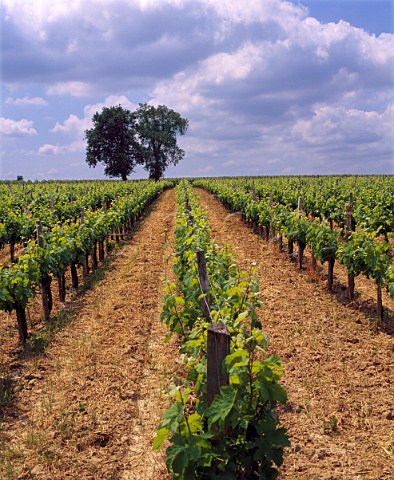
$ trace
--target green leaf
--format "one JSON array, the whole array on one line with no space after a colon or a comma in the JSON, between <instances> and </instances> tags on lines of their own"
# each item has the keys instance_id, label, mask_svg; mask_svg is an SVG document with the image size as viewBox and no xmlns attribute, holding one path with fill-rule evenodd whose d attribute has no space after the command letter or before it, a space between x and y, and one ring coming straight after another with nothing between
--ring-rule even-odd
<instances>
[{"instance_id":1,"label":"green leaf","mask_svg":"<svg viewBox=\"0 0 394 480\"><path fill-rule=\"evenodd\" d=\"M236 396L236 390L230 386L225 386L221 388L220 395L217 395L211 405L204 414L208 417L208 428L210 429L212 425L217 422L224 422L227 417L233 408Z\"/></svg>"},{"instance_id":2,"label":"green leaf","mask_svg":"<svg viewBox=\"0 0 394 480\"><path fill-rule=\"evenodd\" d=\"M167 438L171 432L166 428L160 428L157 432L156 436L153 443L153 450L158 450L161 446L162 444Z\"/></svg>"}]
</instances>

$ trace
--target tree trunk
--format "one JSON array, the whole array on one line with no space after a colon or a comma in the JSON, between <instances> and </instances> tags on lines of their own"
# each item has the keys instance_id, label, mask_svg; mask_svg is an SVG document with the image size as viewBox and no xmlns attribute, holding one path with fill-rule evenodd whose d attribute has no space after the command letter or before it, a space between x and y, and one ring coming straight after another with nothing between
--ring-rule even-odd
<instances>
[{"instance_id":1,"label":"tree trunk","mask_svg":"<svg viewBox=\"0 0 394 480\"><path fill-rule=\"evenodd\" d=\"M316 259L312 251L311 254L311 260L310 267L312 272L316 272L317 264Z\"/></svg>"},{"instance_id":2,"label":"tree trunk","mask_svg":"<svg viewBox=\"0 0 394 480\"><path fill-rule=\"evenodd\" d=\"M75 289L77 289L79 284L78 277L77 269L75 263L71 263L70 269L71 268L72 286Z\"/></svg>"},{"instance_id":3,"label":"tree trunk","mask_svg":"<svg viewBox=\"0 0 394 480\"><path fill-rule=\"evenodd\" d=\"M13 305L15 309L17 317L18 328L19 332L19 337L22 344L26 344L25 343L28 337L27 324L26 317L25 308L20 305L19 303L15 302Z\"/></svg>"},{"instance_id":4,"label":"tree trunk","mask_svg":"<svg viewBox=\"0 0 394 480\"><path fill-rule=\"evenodd\" d=\"M377 325L378 327L382 327L383 322L383 318L384 312L382 300L382 293L381 286L379 285L377 285Z\"/></svg>"},{"instance_id":5,"label":"tree trunk","mask_svg":"<svg viewBox=\"0 0 394 480\"><path fill-rule=\"evenodd\" d=\"M328 287L329 291L332 291L333 285L333 273L335 261L335 257L329 257L328 262L328 281L327 279Z\"/></svg>"},{"instance_id":6,"label":"tree trunk","mask_svg":"<svg viewBox=\"0 0 394 480\"><path fill-rule=\"evenodd\" d=\"M282 253L283 249L283 235L281 234L279 234L279 249Z\"/></svg>"},{"instance_id":7,"label":"tree trunk","mask_svg":"<svg viewBox=\"0 0 394 480\"><path fill-rule=\"evenodd\" d=\"M9 245L10 253L10 259L11 263L15 263L15 244L12 240Z\"/></svg>"},{"instance_id":8,"label":"tree trunk","mask_svg":"<svg viewBox=\"0 0 394 480\"><path fill-rule=\"evenodd\" d=\"M104 242L105 241L101 240L98 245L99 245L98 252L99 260L101 263L104 259Z\"/></svg>"},{"instance_id":9,"label":"tree trunk","mask_svg":"<svg viewBox=\"0 0 394 480\"><path fill-rule=\"evenodd\" d=\"M107 253L107 257L109 254L109 238L110 237L106 236L105 241L105 249Z\"/></svg>"},{"instance_id":10,"label":"tree trunk","mask_svg":"<svg viewBox=\"0 0 394 480\"><path fill-rule=\"evenodd\" d=\"M92 262L92 269L93 271L97 269L98 265L97 254L97 244L95 241L94 243L91 254Z\"/></svg>"},{"instance_id":11,"label":"tree trunk","mask_svg":"<svg viewBox=\"0 0 394 480\"><path fill-rule=\"evenodd\" d=\"M350 300L354 300L354 295L355 287L354 276L350 274L348 274L348 295Z\"/></svg>"},{"instance_id":12,"label":"tree trunk","mask_svg":"<svg viewBox=\"0 0 394 480\"><path fill-rule=\"evenodd\" d=\"M289 240L288 243L288 253L290 256L293 255L294 249L294 245L292 240Z\"/></svg>"},{"instance_id":13,"label":"tree trunk","mask_svg":"<svg viewBox=\"0 0 394 480\"><path fill-rule=\"evenodd\" d=\"M303 262L303 258L304 252L306 245L302 243L298 242L298 256L299 270L302 270Z\"/></svg>"},{"instance_id":14,"label":"tree trunk","mask_svg":"<svg viewBox=\"0 0 394 480\"><path fill-rule=\"evenodd\" d=\"M86 279L89 273L89 266L88 259L89 255L87 254L85 254L85 255L82 266L83 278Z\"/></svg>"},{"instance_id":15,"label":"tree trunk","mask_svg":"<svg viewBox=\"0 0 394 480\"><path fill-rule=\"evenodd\" d=\"M52 280L50 276L46 276L41 279L41 287L42 301L44 317L47 322L50 318L50 314L52 310L52 301L51 282Z\"/></svg>"},{"instance_id":16,"label":"tree trunk","mask_svg":"<svg viewBox=\"0 0 394 480\"><path fill-rule=\"evenodd\" d=\"M65 277L64 273L57 277L58 284L58 288L59 298L61 302L65 302L66 296L66 290Z\"/></svg>"}]
</instances>

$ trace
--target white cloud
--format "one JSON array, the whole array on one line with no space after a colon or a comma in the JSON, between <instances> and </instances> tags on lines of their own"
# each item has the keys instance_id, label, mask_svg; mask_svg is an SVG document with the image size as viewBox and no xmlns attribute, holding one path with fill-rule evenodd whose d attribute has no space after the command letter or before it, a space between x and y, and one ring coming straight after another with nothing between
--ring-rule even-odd
<instances>
[{"instance_id":1,"label":"white cloud","mask_svg":"<svg viewBox=\"0 0 394 480\"><path fill-rule=\"evenodd\" d=\"M133 103L125 96L109 96L102 102L91 105L84 106L84 114L82 118L72 114L62 123L57 122L55 126L51 130L51 132L58 133L72 133L83 134L85 130L92 127L92 118L95 113L100 111L105 107L120 105L126 109L133 110L138 106Z\"/></svg>"},{"instance_id":2,"label":"white cloud","mask_svg":"<svg viewBox=\"0 0 394 480\"><path fill-rule=\"evenodd\" d=\"M77 140L79 141L74 141L68 144L63 145L55 144L57 145L51 144L45 144L40 146L38 150L39 155L52 155L56 156L70 153L81 152L85 151L85 145L83 141Z\"/></svg>"},{"instance_id":3,"label":"white cloud","mask_svg":"<svg viewBox=\"0 0 394 480\"><path fill-rule=\"evenodd\" d=\"M47 95L68 95L76 97L80 97L89 96L91 92L91 86L85 82L77 81L72 81L68 82L60 82L50 86L47 89Z\"/></svg>"},{"instance_id":4,"label":"white cloud","mask_svg":"<svg viewBox=\"0 0 394 480\"><path fill-rule=\"evenodd\" d=\"M55 106L48 105L46 120L54 118L50 133L58 135L55 141L40 137L40 155L47 156L83 152L84 131L91 127L92 115L104 107L119 104L131 110L136 109L135 101L148 101L153 104L166 104L190 120L189 132L179 140L190 159L190 164L240 173L267 173L261 167L284 173L299 168L318 171L322 164L346 157L346 162L351 162L350 150L354 150L367 165L371 158L389 159L393 130L389 104L392 100L393 70L393 35L382 34L377 37L344 21L325 24L311 17L306 9L297 4L278 0L251 0L246 3L232 0L70 0L2 0L9 19L5 24L9 48L5 71L10 78L8 85L21 85L25 94L30 83L40 87L37 94L75 97L50 99ZM39 96L5 100L10 105L38 104ZM68 144L62 144L60 135L67 135ZM35 125L44 120L37 115ZM300 157L309 159L298 164ZM89 106L84 98L89 97Z\"/></svg>"},{"instance_id":5,"label":"white cloud","mask_svg":"<svg viewBox=\"0 0 394 480\"><path fill-rule=\"evenodd\" d=\"M48 103L44 98L40 97L26 97L28 96L21 98L14 98L8 97L5 102L7 104L19 106L26 106L30 105L35 106L44 106L48 105Z\"/></svg>"},{"instance_id":6,"label":"white cloud","mask_svg":"<svg viewBox=\"0 0 394 480\"><path fill-rule=\"evenodd\" d=\"M41 155L50 155L48 154L59 155L61 152L62 154L62 147L58 146L60 145L45 144L41 146L40 145L38 152Z\"/></svg>"},{"instance_id":7,"label":"white cloud","mask_svg":"<svg viewBox=\"0 0 394 480\"><path fill-rule=\"evenodd\" d=\"M392 129L393 121L392 108L390 105L382 114L375 111L364 111L356 109L347 109L341 106L334 107L327 105L323 105L318 107L314 113L312 118L304 120L298 120L292 129L292 133L300 138L308 144L315 145L326 145L329 147L335 145L360 145L364 149L366 144L374 144L375 142L386 143L390 142L392 137Z\"/></svg>"},{"instance_id":8,"label":"white cloud","mask_svg":"<svg viewBox=\"0 0 394 480\"><path fill-rule=\"evenodd\" d=\"M6 136L12 137L16 137L36 135L37 133L33 126L33 121L24 119L18 121L2 117L0 119L0 133Z\"/></svg>"}]
</instances>

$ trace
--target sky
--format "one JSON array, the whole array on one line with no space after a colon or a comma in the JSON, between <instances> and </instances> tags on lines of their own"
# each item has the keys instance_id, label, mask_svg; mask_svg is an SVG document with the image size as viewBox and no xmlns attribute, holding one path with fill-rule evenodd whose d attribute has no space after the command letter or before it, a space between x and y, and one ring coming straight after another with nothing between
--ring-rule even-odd
<instances>
[{"instance_id":1,"label":"sky","mask_svg":"<svg viewBox=\"0 0 394 480\"><path fill-rule=\"evenodd\" d=\"M394 69L394 0L55 0L0 0L1 44L0 179L15 179L20 174L25 179L105 179L102 165L90 169L85 160L86 144L84 131L92 127L92 116L105 106L120 105L133 111L143 102L170 107L189 120L188 132L177 141L185 151L184 160L164 173L166 177L344 174L394 174L394 139L393 104ZM147 178L148 173L139 166L130 178Z\"/></svg>"}]
</instances>

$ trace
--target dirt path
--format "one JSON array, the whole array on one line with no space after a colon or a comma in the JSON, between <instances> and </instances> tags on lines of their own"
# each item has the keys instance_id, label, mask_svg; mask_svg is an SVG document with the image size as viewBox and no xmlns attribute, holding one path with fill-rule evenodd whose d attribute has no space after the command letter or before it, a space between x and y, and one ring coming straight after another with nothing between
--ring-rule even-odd
<instances>
[{"instance_id":1,"label":"dirt path","mask_svg":"<svg viewBox=\"0 0 394 480\"><path fill-rule=\"evenodd\" d=\"M263 329L270 339L271 351L281 356L284 366L283 382L290 401L280 416L292 439L292 448L287 454L280 478L295 480L387 480L394 478L394 339L384 333L375 334L370 329L369 320L360 312L356 312L342 305L328 293L322 283L314 283L307 274L300 273L288 259L263 241L235 214L229 214L222 205L203 189L195 189L207 209L213 237L217 242L230 244L240 265L247 267L252 262L257 262L262 299L266 307L262 313Z\"/></svg>"},{"instance_id":2,"label":"dirt path","mask_svg":"<svg viewBox=\"0 0 394 480\"><path fill-rule=\"evenodd\" d=\"M21 387L7 421L0 426L0 478L9 479L125 479L141 479L154 480L167 478L164 454L151 452L151 444L166 403L161 394L176 370L177 347L172 343L164 344L162 340L167 332L160 322L163 295L162 280L166 270L166 260L169 250L166 244L169 233L175 229L175 204L174 191L167 191L160 198L131 241L118 254L105 278L84 296L82 305L72 322L64 328L42 356L31 360L25 367Z\"/></svg>"}]
</instances>

